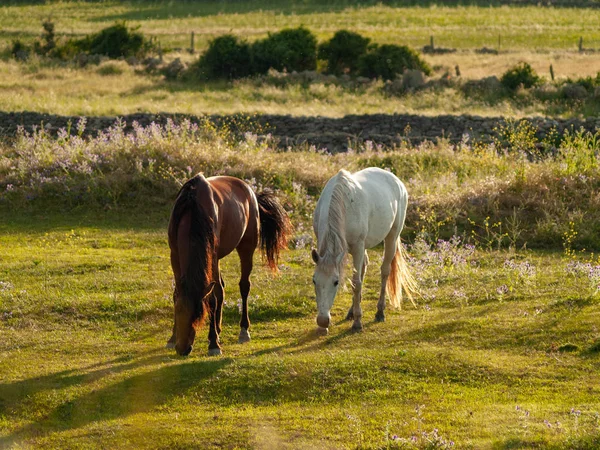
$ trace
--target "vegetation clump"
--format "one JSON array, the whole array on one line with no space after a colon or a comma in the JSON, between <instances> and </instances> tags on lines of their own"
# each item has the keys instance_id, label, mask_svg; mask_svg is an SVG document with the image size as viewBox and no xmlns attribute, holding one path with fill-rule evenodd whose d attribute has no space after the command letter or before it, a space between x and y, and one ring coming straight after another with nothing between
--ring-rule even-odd
<instances>
[{"instance_id":1,"label":"vegetation clump","mask_svg":"<svg viewBox=\"0 0 600 450\"><path fill-rule=\"evenodd\" d=\"M508 89L514 92L517 88L522 87L527 89L540 84L542 80L531 66L531 65L525 62L521 62L505 72L500 79L501 84Z\"/></svg>"},{"instance_id":2,"label":"vegetation clump","mask_svg":"<svg viewBox=\"0 0 600 450\"><path fill-rule=\"evenodd\" d=\"M125 23L115 23L117 24L104 29L81 40L76 42L75 46L84 52L91 54L103 55L112 58L135 56L139 56L149 50L151 46L150 42L138 31L139 27L133 28L128 28Z\"/></svg>"},{"instance_id":3,"label":"vegetation clump","mask_svg":"<svg viewBox=\"0 0 600 450\"><path fill-rule=\"evenodd\" d=\"M358 70L358 60L366 53L370 40L357 33L346 30L338 30L330 40L319 45L318 52L318 58L327 62L327 72L335 74L355 74Z\"/></svg>"},{"instance_id":4,"label":"vegetation clump","mask_svg":"<svg viewBox=\"0 0 600 450\"><path fill-rule=\"evenodd\" d=\"M200 58L196 64L191 69L192 71L199 74L208 79L226 79L230 80L245 77L251 74L251 61L250 46L245 42L230 34L226 34L211 41L207 50Z\"/></svg>"},{"instance_id":5,"label":"vegetation clump","mask_svg":"<svg viewBox=\"0 0 600 450\"><path fill-rule=\"evenodd\" d=\"M254 72L258 74L265 74L270 69L289 72L296 71L308 71L316 69L317 59L317 40L313 33L301 26L297 28L290 28L284 29L276 33L271 34L266 38L255 42L252 46L253 68Z\"/></svg>"},{"instance_id":6,"label":"vegetation clump","mask_svg":"<svg viewBox=\"0 0 600 450\"><path fill-rule=\"evenodd\" d=\"M379 46L375 44L370 46L366 53L358 60L359 75L370 78L380 78L386 80L394 80L397 76L402 74L406 70L418 70L427 75L431 74L431 69L427 63L419 57L415 51L406 46L401 46L388 44Z\"/></svg>"},{"instance_id":7,"label":"vegetation clump","mask_svg":"<svg viewBox=\"0 0 600 450\"><path fill-rule=\"evenodd\" d=\"M51 20L47 20L42 23L43 29L41 39L37 40L31 47L19 40L14 41L10 52L15 58L23 60L27 58L31 52L41 56L62 60L72 59L81 54L90 55L99 55L114 59L124 57L143 56L154 46L137 28L130 28L123 22L117 23L98 32L80 39L69 39L61 41L56 38L55 25Z\"/></svg>"}]
</instances>

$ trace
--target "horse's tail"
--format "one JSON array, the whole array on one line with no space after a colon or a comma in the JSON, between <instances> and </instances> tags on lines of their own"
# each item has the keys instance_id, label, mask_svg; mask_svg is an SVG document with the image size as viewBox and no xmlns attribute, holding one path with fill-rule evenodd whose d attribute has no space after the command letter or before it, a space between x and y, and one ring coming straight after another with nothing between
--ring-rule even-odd
<instances>
[{"instance_id":1,"label":"horse's tail","mask_svg":"<svg viewBox=\"0 0 600 450\"><path fill-rule=\"evenodd\" d=\"M289 217L273 192L269 190L266 190L256 194L259 207L260 221L260 246L261 250L267 259L267 264L272 271L276 272L278 259L280 250L287 248L289 238L292 232L292 226Z\"/></svg>"},{"instance_id":2,"label":"horse's tail","mask_svg":"<svg viewBox=\"0 0 600 450\"><path fill-rule=\"evenodd\" d=\"M403 293L403 289L415 307L416 305L412 295L418 294L418 286L415 279L409 270L407 262L407 256L399 236L396 242L396 251L391 264L391 269L387 284L387 289L389 294L390 302L394 307L401 309Z\"/></svg>"},{"instance_id":3,"label":"horse's tail","mask_svg":"<svg viewBox=\"0 0 600 450\"><path fill-rule=\"evenodd\" d=\"M212 278L212 260L215 247L215 237L214 222L200 206L197 199L198 191L207 191L208 195L212 196L212 191L203 176L197 175L184 184L179 193L171 217L172 225L169 229L173 230L179 257L182 274L179 282L181 293L185 300L193 304L199 314L194 326L200 327L204 322L209 308L205 294L206 289ZM189 231L187 235L179 234L183 229L182 220L186 214L189 214ZM183 264L182 255L187 255L187 268Z\"/></svg>"}]
</instances>

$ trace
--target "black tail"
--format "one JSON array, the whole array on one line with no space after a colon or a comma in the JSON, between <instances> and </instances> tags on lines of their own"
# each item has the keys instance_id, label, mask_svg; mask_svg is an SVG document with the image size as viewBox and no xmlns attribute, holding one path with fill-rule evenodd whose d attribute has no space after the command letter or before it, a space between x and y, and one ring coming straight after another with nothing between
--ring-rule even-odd
<instances>
[{"instance_id":1,"label":"black tail","mask_svg":"<svg viewBox=\"0 0 600 450\"><path fill-rule=\"evenodd\" d=\"M208 311L208 306L204 300L206 288L212 279L212 259L215 248L215 234L213 221L206 212L202 210L197 201L198 191L204 188L208 190L208 195L212 194L204 178L198 175L186 182L179 192L171 217L171 224L170 229L174 234L175 239L171 239L180 250L188 246L188 262L187 267L181 267L182 277L179 282L183 301L188 302L193 305L194 316L196 325L201 326L204 321ZM185 214L190 214L190 227L188 236L177 236L179 225ZM202 180L207 186L202 186Z\"/></svg>"},{"instance_id":2,"label":"black tail","mask_svg":"<svg viewBox=\"0 0 600 450\"><path fill-rule=\"evenodd\" d=\"M286 212L272 191L266 190L256 194L259 206L261 230L260 237L260 246L261 250L266 257L269 268L274 271L277 271L277 263L280 250L287 248L288 240L292 230L291 222Z\"/></svg>"}]
</instances>

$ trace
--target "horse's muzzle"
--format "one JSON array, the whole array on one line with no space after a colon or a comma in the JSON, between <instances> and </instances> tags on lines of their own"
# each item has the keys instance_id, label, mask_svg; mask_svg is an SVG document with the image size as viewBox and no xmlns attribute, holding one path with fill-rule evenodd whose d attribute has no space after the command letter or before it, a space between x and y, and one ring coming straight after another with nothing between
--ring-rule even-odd
<instances>
[{"instance_id":1,"label":"horse's muzzle","mask_svg":"<svg viewBox=\"0 0 600 450\"><path fill-rule=\"evenodd\" d=\"M317 324L321 327L324 328L329 328L330 318L327 316L318 315L316 319Z\"/></svg>"},{"instance_id":2,"label":"horse's muzzle","mask_svg":"<svg viewBox=\"0 0 600 450\"><path fill-rule=\"evenodd\" d=\"M180 349L176 347L176 352L177 350L178 355L182 356L186 356L190 354L192 350L193 347L190 344L185 351L181 351Z\"/></svg>"}]
</instances>

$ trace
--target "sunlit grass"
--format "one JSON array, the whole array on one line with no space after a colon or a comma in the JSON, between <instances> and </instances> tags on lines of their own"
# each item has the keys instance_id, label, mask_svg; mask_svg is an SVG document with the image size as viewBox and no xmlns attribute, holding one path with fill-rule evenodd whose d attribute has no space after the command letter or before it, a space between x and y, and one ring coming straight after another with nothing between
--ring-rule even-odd
<instances>
[{"instance_id":1,"label":"sunlit grass","mask_svg":"<svg viewBox=\"0 0 600 450\"><path fill-rule=\"evenodd\" d=\"M164 47L189 48L190 33L195 30L197 49L203 49L210 38L232 31L253 40L285 27L304 25L313 30L321 40L329 37L339 28L350 28L382 43L397 43L418 47L426 45L433 34L438 45L446 47L471 48L496 46L500 35L502 49L576 49L579 38L583 37L588 48L596 48L600 43L600 32L596 24L600 21L600 13L595 9L557 8L529 6L525 7L433 6L417 7L393 2L389 5L345 1L325 3L313 1L301 2L263 1L214 3L210 2L177 3L167 2L102 2L102 8L93 2L54 2L38 5L25 5L13 4L0 8L0 39L6 42L19 36L31 39L39 35L41 22L50 16L57 23L57 32L79 36L97 31L119 20L126 20L133 25L139 24L145 34L158 37Z\"/></svg>"},{"instance_id":2,"label":"sunlit grass","mask_svg":"<svg viewBox=\"0 0 600 450\"><path fill-rule=\"evenodd\" d=\"M477 251L463 264L413 266L424 292L417 307L389 313L383 325L373 321L378 290L380 250L373 250L364 291L365 332L350 334L350 324L341 320L350 303L349 286L341 292L332 312L335 321L328 338L313 337L315 307L311 283L312 265L308 248L285 252L280 276L273 278L256 258L250 302L252 341L247 345L237 345L237 257L225 258L226 303L222 339L225 357L207 358L203 329L191 357L179 358L163 347L171 327L171 279L165 233L168 207L143 218L122 216L113 212L5 216L1 220L0 295L0 372L0 444L22 448L87 447L237 447L400 448L414 437L414 448L425 448L435 428L444 442L454 441L457 447L490 448L533 445L565 448L598 444L598 355L591 350L598 341L598 300L579 277L565 274L567 259L559 253ZM535 275L519 275L503 265L504 260L528 261L537 268ZM496 287L508 283L511 292L499 295ZM559 352L564 344L573 344L575 351Z\"/></svg>"},{"instance_id":3,"label":"sunlit grass","mask_svg":"<svg viewBox=\"0 0 600 450\"><path fill-rule=\"evenodd\" d=\"M7 111L34 111L65 115L107 115L112 116L142 112L164 112L194 114L229 114L239 112L273 114L314 115L339 117L350 114L405 113L430 115L445 114L475 114L485 116L521 117L535 115L559 115L570 116L580 114L586 109L580 102L545 102L531 98L503 99L493 103L467 96L453 88L428 90L397 96L385 94L382 82L374 82L356 89L320 83L279 86L253 80L241 80L234 83L219 83L167 82L159 75L150 75L123 62L111 62L79 68L72 65L62 66L36 61L23 64L12 61L0 61L0 109ZM549 65L553 64L557 78L593 76L600 71L600 59L589 55L558 52L549 54L520 53L496 56L454 54L446 57L438 56L425 58L438 69L434 77L439 78L445 71L453 75L457 64L463 79L477 79L493 75L499 76L513 64L520 60L528 60L541 75L547 74ZM190 56L183 55L184 59L191 60Z\"/></svg>"}]
</instances>

